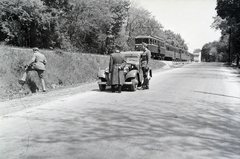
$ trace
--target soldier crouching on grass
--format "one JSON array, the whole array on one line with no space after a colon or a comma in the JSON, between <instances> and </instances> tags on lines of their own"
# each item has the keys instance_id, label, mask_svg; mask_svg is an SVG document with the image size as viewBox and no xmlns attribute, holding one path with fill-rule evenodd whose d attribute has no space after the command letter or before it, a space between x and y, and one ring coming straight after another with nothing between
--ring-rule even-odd
<instances>
[{"instance_id":1,"label":"soldier crouching on grass","mask_svg":"<svg viewBox=\"0 0 240 159\"><path fill-rule=\"evenodd\" d=\"M43 78L44 72L46 68L45 67L46 63L47 65L47 61L45 55L43 55L43 54L39 52L39 49L35 47L34 49L33 47L33 53L34 53L32 58L28 65L27 65L25 70L26 70L23 75L21 79L19 80L19 84L23 85L24 83L25 85L28 71L35 71L37 72L42 84L43 93L44 92L46 92L46 88L44 79Z\"/></svg>"},{"instance_id":2,"label":"soldier crouching on grass","mask_svg":"<svg viewBox=\"0 0 240 159\"><path fill-rule=\"evenodd\" d=\"M115 91L117 85L118 92L121 93L122 86L125 80L124 79L124 74L123 69L126 64L126 62L123 54L121 54L119 50L119 46L116 46L116 49L114 54L113 52L110 56L109 69L109 73L111 73L111 88L112 92L116 92Z\"/></svg>"},{"instance_id":3,"label":"soldier crouching on grass","mask_svg":"<svg viewBox=\"0 0 240 159\"><path fill-rule=\"evenodd\" d=\"M148 65L151 57L151 53L149 49L148 51L147 45L146 43L142 43L143 51L143 52L141 56L141 65L143 73L143 76L144 80L142 85L142 89L149 89L149 82L148 75L149 67Z\"/></svg>"}]
</instances>

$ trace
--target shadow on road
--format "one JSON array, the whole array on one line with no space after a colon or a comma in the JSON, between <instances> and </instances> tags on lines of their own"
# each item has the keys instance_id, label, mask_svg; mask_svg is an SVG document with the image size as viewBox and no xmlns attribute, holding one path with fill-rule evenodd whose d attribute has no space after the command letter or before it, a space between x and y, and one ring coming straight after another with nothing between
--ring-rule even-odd
<instances>
[{"instance_id":1,"label":"shadow on road","mask_svg":"<svg viewBox=\"0 0 240 159\"><path fill-rule=\"evenodd\" d=\"M240 99L240 97L231 96L222 94L214 93L205 92L199 91L193 91L199 93L200 93L213 95L225 97L231 98Z\"/></svg>"},{"instance_id":2,"label":"shadow on road","mask_svg":"<svg viewBox=\"0 0 240 159\"><path fill-rule=\"evenodd\" d=\"M99 144L105 148L103 143L124 143L128 145L129 152L133 148L137 147L146 152L168 152L172 150L184 154L190 152L198 158L236 158L240 156L240 136L239 117L240 111L232 110L225 107L226 105L231 106L231 103L212 103L203 99L195 103L189 100L182 102L168 101L162 99L161 103L153 105L152 100L146 101L146 107L142 107L129 103L123 103L119 109L113 108L115 103L109 103L110 108L98 108L88 109L84 112L79 112L69 109L52 111L59 111L60 116L54 116L45 119L37 116L28 120L36 120L41 121L42 125L38 125L44 128L48 123L55 126L51 128L49 127L43 134L39 134L33 131L29 142L34 145L43 144L50 148L57 143L63 144L70 156L76 156L81 152L88 151L89 154L92 151L84 149L84 145L95 144ZM176 105L182 105L182 110L176 109ZM212 94L215 95L225 96L220 94ZM192 106L198 105L197 109ZM198 92L202 94L207 92ZM234 98L230 96L225 97ZM45 154L39 154L40 156Z\"/></svg>"}]
</instances>

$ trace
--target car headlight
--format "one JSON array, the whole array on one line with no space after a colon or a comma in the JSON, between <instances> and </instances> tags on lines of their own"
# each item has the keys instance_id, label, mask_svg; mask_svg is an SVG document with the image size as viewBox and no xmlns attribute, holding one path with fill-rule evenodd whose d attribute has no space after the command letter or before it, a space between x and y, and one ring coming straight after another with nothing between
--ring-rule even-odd
<instances>
[{"instance_id":1,"label":"car headlight","mask_svg":"<svg viewBox=\"0 0 240 159\"><path fill-rule=\"evenodd\" d=\"M109 68L106 68L105 71L105 73L109 73Z\"/></svg>"},{"instance_id":2,"label":"car headlight","mask_svg":"<svg viewBox=\"0 0 240 159\"><path fill-rule=\"evenodd\" d=\"M123 70L125 74L126 73L129 72L129 67L127 66L125 66Z\"/></svg>"}]
</instances>

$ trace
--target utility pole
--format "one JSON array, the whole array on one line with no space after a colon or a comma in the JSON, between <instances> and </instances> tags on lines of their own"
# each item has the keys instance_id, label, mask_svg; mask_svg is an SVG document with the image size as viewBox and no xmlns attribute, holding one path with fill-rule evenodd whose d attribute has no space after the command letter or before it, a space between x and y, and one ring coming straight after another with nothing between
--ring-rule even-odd
<instances>
[{"instance_id":1,"label":"utility pole","mask_svg":"<svg viewBox=\"0 0 240 159\"><path fill-rule=\"evenodd\" d=\"M232 31L233 27L232 29L233 22L233 18L232 20L233 16L233 14L232 12L230 18L229 23L229 27L230 25L229 32L229 53L228 62L230 65L232 61L231 60L231 55L232 47L231 49L232 39Z\"/></svg>"},{"instance_id":2,"label":"utility pole","mask_svg":"<svg viewBox=\"0 0 240 159\"><path fill-rule=\"evenodd\" d=\"M228 63L231 64L231 34L232 30L231 32L232 29L230 25L230 29L229 32L230 30L229 37L229 52Z\"/></svg>"}]
</instances>

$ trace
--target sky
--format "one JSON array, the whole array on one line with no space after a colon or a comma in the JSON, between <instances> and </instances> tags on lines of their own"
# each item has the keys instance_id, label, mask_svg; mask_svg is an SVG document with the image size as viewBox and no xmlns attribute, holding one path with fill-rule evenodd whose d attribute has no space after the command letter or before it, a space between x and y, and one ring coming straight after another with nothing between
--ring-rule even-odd
<instances>
[{"instance_id":1,"label":"sky","mask_svg":"<svg viewBox=\"0 0 240 159\"><path fill-rule=\"evenodd\" d=\"M150 12L155 18L158 22L162 24L165 30L171 30L176 34L180 34L183 39L188 46L190 52L192 52L196 49L202 49L203 45L209 42L218 41L221 35L220 30L216 30L210 27L213 22L213 17L217 15L215 8L216 6L216 0L138 0L134 2L137 3L144 8Z\"/></svg>"}]
</instances>

